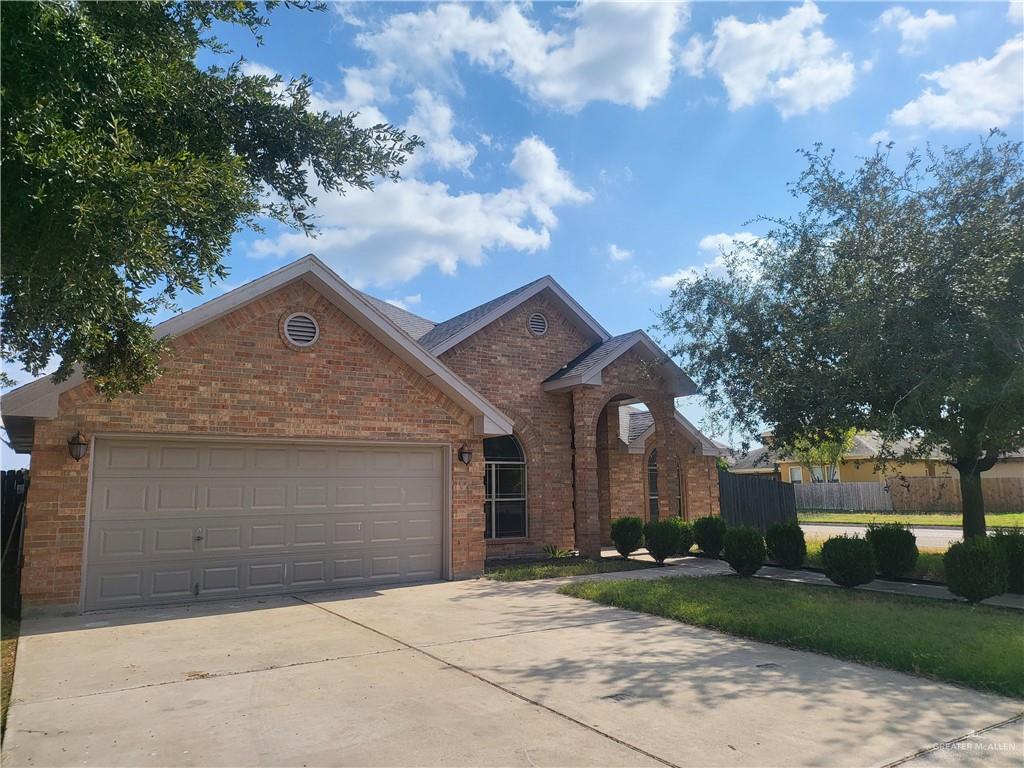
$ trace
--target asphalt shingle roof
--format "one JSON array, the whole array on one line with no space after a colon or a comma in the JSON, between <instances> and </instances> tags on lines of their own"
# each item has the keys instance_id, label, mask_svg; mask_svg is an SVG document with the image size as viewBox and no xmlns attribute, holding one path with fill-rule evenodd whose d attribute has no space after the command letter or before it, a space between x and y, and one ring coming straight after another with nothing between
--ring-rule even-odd
<instances>
[{"instance_id":1,"label":"asphalt shingle roof","mask_svg":"<svg viewBox=\"0 0 1024 768\"><path fill-rule=\"evenodd\" d=\"M549 382L556 381L571 375L584 375L596 369L600 369L609 358L636 342L641 337L639 330L613 337L590 348L572 360L545 381Z\"/></svg>"},{"instance_id":2,"label":"asphalt shingle roof","mask_svg":"<svg viewBox=\"0 0 1024 768\"><path fill-rule=\"evenodd\" d=\"M435 327L435 323L366 293L359 292L363 298L393 322L404 332L412 338L417 340L430 331Z\"/></svg>"},{"instance_id":3,"label":"asphalt shingle roof","mask_svg":"<svg viewBox=\"0 0 1024 768\"><path fill-rule=\"evenodd\" d=\"M428 349L437 345L454 336L491 312L530 288L545 278L540 278L492 300L471 309L436 325L417 338L419 342Z\"/></svg>"}]
</instances>

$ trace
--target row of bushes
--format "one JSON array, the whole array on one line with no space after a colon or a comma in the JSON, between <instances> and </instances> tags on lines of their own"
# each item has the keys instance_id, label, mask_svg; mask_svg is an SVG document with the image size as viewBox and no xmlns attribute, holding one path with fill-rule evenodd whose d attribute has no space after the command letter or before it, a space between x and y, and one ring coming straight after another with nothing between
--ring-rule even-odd
<instances>
[{"instance_id":1,"label":"row of bushes","mask_svg":"<svg viewBox=\"0 0 1024 768\"><path fill-rule=\"evenodd\" d=\"M678 518L646 523L636 516L613 520L611 534L617 550L625 559L645 545L653 559L662 565L667 557L688 553L695 542L705 557L721 557L741 576L750 576L757 572L768 557L782 567L793 569L803 567L807 550L803 531L797 522L772 525L763 539L758 529L746 526L728 528L720 517L702 517L690 523ZM953 593L975 602L1008 591L1024 594L1024 530L1000 531L993 537L971 539L951 546L944 557L947 586ZM840 586L853 587L870 582L879 574L886 579L912 573L919 555L914 534L902 524L869 525L864 538L837 536L824 541L821 551L822 566L827 577Z\"/></svg>"}]
</instances>

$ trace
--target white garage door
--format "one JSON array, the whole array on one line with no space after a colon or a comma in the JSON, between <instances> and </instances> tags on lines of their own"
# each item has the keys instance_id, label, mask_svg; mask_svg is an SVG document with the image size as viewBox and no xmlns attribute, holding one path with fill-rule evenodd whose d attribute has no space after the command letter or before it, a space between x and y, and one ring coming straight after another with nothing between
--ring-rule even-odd
<instances>
[{"instance_id":1,"label":"white garage door","mask_svg":"<svg viewBox=\"0 0 1024 768\"><path fill-rule=\"evenodd\" d=\"M94 609L441 578L443 561L444 457L440 448L243 442L146 440L98 438L95 445L87 556L86 609Z\"/></svg>"}]
</instances>

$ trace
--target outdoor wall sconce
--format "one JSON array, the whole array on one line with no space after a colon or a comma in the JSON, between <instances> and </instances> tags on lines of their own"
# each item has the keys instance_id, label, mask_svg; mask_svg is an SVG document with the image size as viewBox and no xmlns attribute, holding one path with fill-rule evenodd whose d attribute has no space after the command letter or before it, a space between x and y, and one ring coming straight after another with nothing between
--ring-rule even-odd
<instances>
[{"instance_id":1,"label":"outdoor wall sconce","mask_svg":"<svg viewBox=\"0 0 1024 768\"><path fill-rule=\"evenodd\" d=\"M464 444L458 449L458 457L461 462L468 466L471 462L473 457L473 452Z\"/></svg>"},{"instance_id":2,"label":"outdoor wall sconce","mask_svg":"<svg viewBox=\"0 0 1024 768\"><path fill-rule=\"evenodd\" d=\"M81 460L86 455L88 448L88 441L80 431L76 431L75 435L68 439L68 448L70 456L77 462Z\"/></svg>"}]
</instances>

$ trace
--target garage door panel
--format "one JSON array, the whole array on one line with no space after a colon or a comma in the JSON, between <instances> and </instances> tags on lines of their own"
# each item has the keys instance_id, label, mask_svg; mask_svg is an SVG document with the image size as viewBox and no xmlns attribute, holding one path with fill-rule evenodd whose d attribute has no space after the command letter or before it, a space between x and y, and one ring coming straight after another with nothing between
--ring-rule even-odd
<instances>
[{"instance_id":1,"label":"garage door panel","mask_svg":"<svg viewBox=\"0 0 1024 768\"><path fill-rule=\"evenodd\" d=\"M86 582L86 608L100 608L346 586L439 578L443 570L443 452L433 448L260 444L114 440L99 438L96 442Z\"/></svg>"}]
</instances>

